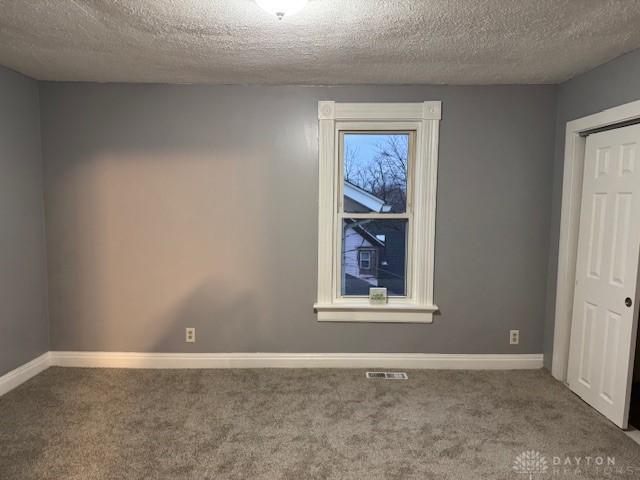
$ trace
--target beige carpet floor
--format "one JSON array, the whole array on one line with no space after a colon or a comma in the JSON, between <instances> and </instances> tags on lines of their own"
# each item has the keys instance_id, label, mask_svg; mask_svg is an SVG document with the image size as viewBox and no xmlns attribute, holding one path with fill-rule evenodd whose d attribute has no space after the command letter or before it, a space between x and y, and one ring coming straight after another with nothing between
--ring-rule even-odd
<instances>
[{"instance_id":1,"label":"beige carpet floor","mask_svg":"<svg viewBox=\"0 0 640 480\"><path fill-rule=\"evenodd\" d=\"M0 479L267 479L449 479L453 480L555 478L599 479L603 478L640 479L640 446L543 371L408 371L409 380L366 380L362 370L132 370L51 368L0 398ZM513 470L517 456L530 451L529 462ZM596 465L599 457L605 459L605 466Z\"/></svg>"}]
</instances>

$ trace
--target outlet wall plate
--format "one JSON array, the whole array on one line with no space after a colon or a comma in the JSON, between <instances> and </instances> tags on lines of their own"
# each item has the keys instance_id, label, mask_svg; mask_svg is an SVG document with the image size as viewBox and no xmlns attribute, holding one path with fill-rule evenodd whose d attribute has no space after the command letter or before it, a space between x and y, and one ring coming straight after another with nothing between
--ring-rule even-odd
<instances>
[{"instance_id":1,"label":"outlet wall plate","mask_svg":"<svg viewBox=\"0 0 640 480\"><path fill-rule=\"evenodd\" d=\"M195 343L196 339L195 334L195 328L191 327L187 327L185 330L185 342L188 343Z\"/></svg>"},{"instance_id":2,"label":"outlet wall plate","mask_svg":"<svg viewBox=\"0 0 640 480\"><path fill-rule=\"evenodd\" d=\"M509 335L510 343L511 345L515 345L519 344L519 330L510 330L510 337Z\"/></svg>"}]
</instances>

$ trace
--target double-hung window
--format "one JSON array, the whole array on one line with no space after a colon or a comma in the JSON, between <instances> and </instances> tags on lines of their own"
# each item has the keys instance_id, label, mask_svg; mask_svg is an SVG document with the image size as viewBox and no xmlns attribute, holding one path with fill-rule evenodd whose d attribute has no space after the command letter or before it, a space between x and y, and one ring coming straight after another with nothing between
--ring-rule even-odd
<instances>
[{"instance_id":1,"label":"double-hung window","mask_svg":"<svg viewBox=\"0 0 640 480\"><path fill-rule=\"evenodd\" d=\"M433 301L434 242L438 139L441 102L405 103L340 103L319 101L319 159L320 165L318 298L315 307L319 321L431 322L433 312L438 310ZM369 294L370 288L386 288L387 302L370 301Z\"/></svg>"}]
</instances>

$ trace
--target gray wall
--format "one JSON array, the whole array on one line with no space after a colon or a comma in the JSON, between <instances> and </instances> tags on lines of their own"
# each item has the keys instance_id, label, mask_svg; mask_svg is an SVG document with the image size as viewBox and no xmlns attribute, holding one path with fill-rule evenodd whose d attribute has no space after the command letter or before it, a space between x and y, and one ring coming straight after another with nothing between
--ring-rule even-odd
<instances>
[{"instance_id":1,"label":"gray wall","mask_svg":"<svg viewBox=\"0 0 640 480\"><path fill-rule=\"evenodd\" d=\"M550 368L552 359L555 298L560 222L565 133L566 122L578 118L615 106L640 99L640 50L636 50L560 85L558 89L556 127L556 141L554 171L549 267L544 343L545 365Z\"/></svg>"},{"instance_id":2,"label":"gray wall","mask_svg":"<svg viewBox=\"0 0 640 480\"><path fill-rule=\"evenodd\" d=\"M38 87L35 81L0 66L0 331L0 376L29 361L48 350L48 325L46 305L46 287L43 194L43 182L40 139Z\"/></svg>"},{"instance_id":3,"label":"gray wall","mask_svg":"<svg viewBox=\"0 0 640 480\"><path fill-rule=\"evenodd\" d=\"M182 351L535 353L541 352L545 310L554 140L555 86L447 87L294 87L190 86L40 83L50 294L51 346L53 350ZM317 100L346 101L443 101L436 241L435 299L442 312L431 325L355 324L318 323L312 309L316 293L317 247ZM184 327L197 327L197 344L184 344ZM508 345L508 329L521 329L521 346Z\"/></svg>"}]
</instances>

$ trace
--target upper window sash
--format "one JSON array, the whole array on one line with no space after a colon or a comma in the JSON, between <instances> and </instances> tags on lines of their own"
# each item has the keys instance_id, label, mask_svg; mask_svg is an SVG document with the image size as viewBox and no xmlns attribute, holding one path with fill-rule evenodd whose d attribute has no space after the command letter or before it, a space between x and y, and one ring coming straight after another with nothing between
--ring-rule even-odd
<instances>
[{"instance_id":1,"label":"upper window sash","mask_svg":"<svg viewBox=\"0 0 640 480\"><path fill-rule=\"evenodd\" d=\"M413 204L413 169L415 154L415 144L416 130L420 126L414 123L403 123L399 122L385 123L384 127L397 127L394 129L384 128L380 122L375 123L371 122L351 123L347 124L336 122L336 134L339 141L337 155L338 163L337 167L338 173L335 180L336 184L336 200L338 213L347 217L360 218L406 218L410 216ZM407 136L407 161L405 176L405 203L402 211L383 211L366 213L346 211L344 207L345 188L347 184L345 176L347 152L345 142L345 135L354 135L363 136L367 135L376 136L399 135ZM361 194L365 201L375 202L377 199L369 192L362 192ZM354 185L353 190L363 186ZM367 193L372 198L366 199ZM345 126L350 127L345 130Z\"/></svg>"}]
</instances>

